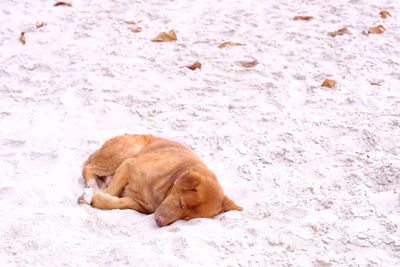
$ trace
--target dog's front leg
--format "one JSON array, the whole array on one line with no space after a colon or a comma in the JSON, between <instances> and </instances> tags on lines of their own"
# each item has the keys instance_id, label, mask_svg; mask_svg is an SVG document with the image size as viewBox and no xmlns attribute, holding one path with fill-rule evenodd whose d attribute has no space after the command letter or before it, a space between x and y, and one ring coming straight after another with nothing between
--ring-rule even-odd
<instances>
[{"instance_id":1,"label":"dog's front leg","mask_svg":"<svg viewBox=\"0 0 400 267\"><path fill-rule=\"evenodd\" d=\"M124 197L120 198L109 194L104 192L98 192L93 195L93 198L91 204L93 207L101 209L132 209L138 211L142 213L148 213L146 209L142 207L139 203L130 197Z\"/></svg>"}]
</instances>

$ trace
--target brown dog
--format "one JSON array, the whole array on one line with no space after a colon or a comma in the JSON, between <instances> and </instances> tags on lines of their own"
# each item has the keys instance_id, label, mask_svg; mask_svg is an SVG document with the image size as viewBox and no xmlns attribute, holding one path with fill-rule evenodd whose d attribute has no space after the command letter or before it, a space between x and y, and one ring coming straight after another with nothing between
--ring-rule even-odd
<instances>
[{"instance_id":1,"label":"brown dog","mask_svg":"<svg viewBox=\"0 0 400 267\"><path fill-rule=\"evenodd\" d=\"M207 167L190 149L179 143L148 135L125 135L115 137L105 142L101 148L92 154L84 164L83 175L88 188L87 192L91 190L94 194L88 198L85 193L79 198L78 203L88 202L94 207L102 209L133 209L146 214L153 213L157 224L161 227L181 219L186 220L202 217L211 217L225 211L242 209L225 195L215 176ZM98 184L107 186L104 192L99 191ZM104 177L113 176L111 181Z\"/></svg>"}]
</instances>

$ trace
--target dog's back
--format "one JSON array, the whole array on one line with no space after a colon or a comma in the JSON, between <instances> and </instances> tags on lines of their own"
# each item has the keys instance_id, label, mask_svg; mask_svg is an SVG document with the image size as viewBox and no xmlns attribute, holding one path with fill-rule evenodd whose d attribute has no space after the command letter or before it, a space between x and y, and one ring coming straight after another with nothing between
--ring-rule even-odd
<instances>
[{"instance_id":1,"label":"dog's back","mask_svg":"<svg viewBox=\"0 0 400 267\"><path fill-rule=\"evenodd\" d=\"M88 160L84 163L83 170L83 176L87 184L90 185L92 180L98 177L112 176L117 168L127 159L135 156L143 150L147 145L160 139L151 135L127 135L123 135L114 137L105 142L101 148L89 156Z\"/></svg>"}]
</instances>

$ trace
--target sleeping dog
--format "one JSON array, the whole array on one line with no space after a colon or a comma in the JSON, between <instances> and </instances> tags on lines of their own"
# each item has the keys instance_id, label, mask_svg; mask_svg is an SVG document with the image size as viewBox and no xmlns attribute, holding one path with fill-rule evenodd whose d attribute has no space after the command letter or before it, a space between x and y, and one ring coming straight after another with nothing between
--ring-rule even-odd
<instances>
[{"instance_id":1,"label":"sleeping dog","mask_svg":"<svg viewBox=\"0 0 400 267\"><path fill-rule=\"evenodd\" d=\"M83 175L87 188L77 202L90 204L94 207L102 209L132 209L147 214L154 213L155 221L160 228L179 220L189 220L193 218L210 217L229 210L241 210L243 209L226 196L216 177L198 157L187 147L179 143L150 135L121 135L113 138L105 142L101 148L90 155L84 164Z\"/></svg>"}]
</instances>

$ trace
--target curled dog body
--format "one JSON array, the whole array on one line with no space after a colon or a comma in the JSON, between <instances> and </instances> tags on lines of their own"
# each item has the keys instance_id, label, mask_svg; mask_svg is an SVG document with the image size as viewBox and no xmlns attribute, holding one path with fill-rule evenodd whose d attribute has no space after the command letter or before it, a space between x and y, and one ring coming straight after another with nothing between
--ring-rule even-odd
<instances>
[{"instance_id":1,"label":"curled dog body","mask_svg":"<svg viewBox=\"0 0 400 267\"><path fill-rule=\"evenodd\" d=\"M178 220L189 220L195 218L208 218L229 210L243 210L226 196L216 177L198 157L187 147L179 143L150 135L121 135L108 140L101 148L90 155L83 168L83 174L87 187L92 190L92 197L85 193L78 199L79 203L88 203L97 208L104 209L133 209L146 214L154 213L154 217L158 226L162 227L170 224ZM104 187L104 179L110 183L102 192L100 188ZM111 181L103 178L112 176Z\"/></svg>"}]
</instances>

